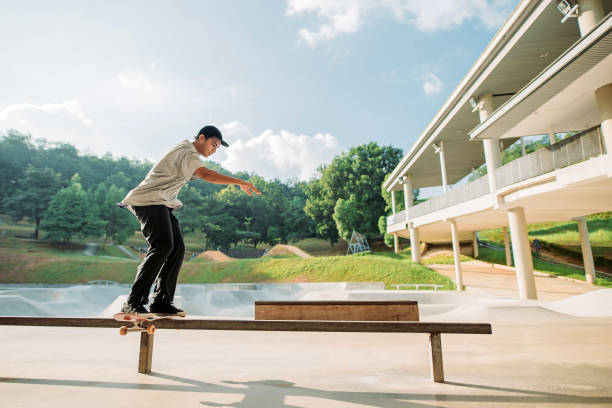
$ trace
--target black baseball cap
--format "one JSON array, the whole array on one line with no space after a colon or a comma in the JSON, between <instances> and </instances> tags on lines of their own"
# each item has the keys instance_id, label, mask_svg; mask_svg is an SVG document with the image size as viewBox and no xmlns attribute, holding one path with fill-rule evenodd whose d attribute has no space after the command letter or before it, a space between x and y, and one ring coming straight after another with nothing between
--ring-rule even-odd
<instances>
[{"instance_id":1,"label":"black baseball cap","mask_svg":"<svg viewBox=\"0 0 612 408\"><path fill-rule=\"evenodd\" d=\"M205 139L208 139L213 137L217 138L221 141L221 145L226 146L224 147L229 147L228 143L225 142L219 129L216 127L212 125L208 125L206 126L205 126L200 130L196 136L196 140L202 133L205 137Z\"/></svg>"}]
</instances>

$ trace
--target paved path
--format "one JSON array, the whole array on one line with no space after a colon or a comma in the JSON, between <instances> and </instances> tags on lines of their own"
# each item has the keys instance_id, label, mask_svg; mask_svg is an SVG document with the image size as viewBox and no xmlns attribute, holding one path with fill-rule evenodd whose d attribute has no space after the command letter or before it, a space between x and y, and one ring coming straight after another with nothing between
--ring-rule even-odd
<instances>
[{"instance_id":1,"label":"paved path","mask_svg":"<svg viewBox=\"0 0 612 408\"><path fill-rule=\"evenodd\" d=\"M36 327L0 327L0 342L3 351L0 378L2 406L32 408L43 406L51 408L86 406L92 408L172 407L309 408L421 408L444 407L450 408L611 407L610 368L612 364L612 319L572 318L562 322L529 322L493 325L493 335L442 335L446 384L433 384L429 378L428 341L425 334L367 333L317 333L160 330L156 333L152 375L136 374L140 336L136 332L120 337L117 329Z\"/></svg>"},{"instance_id":2,"label":"paved path","mask_svg":"<svg viewBox=\"0 0 612 408\"><path fill-rule=\"evenodd\" d=\"M479 261L469 261L462 263L464 285L469 289L492 296L519 299L515 268L511 267ZM600 287L590 285L586 282L576 281L536 272L535 281L539 300L557 300L599 289ZM455 272L454 265L426 265L437 272L449 277L455 282Z\"/></svg>"},{"instance_id":3,"label":"paved path","mask_svg":"<svg viewBox=\"0 0 612 408\"><path fill-rule=\"evenodd\" d=\"M128 249L121 245L117 245L118 248L125 253L131 258L135 260L140 261L140 258L135 255Z\"/></svg>"},{"instance_id":4,"label":"paved path","mask_svg":"<svg viewBox=\"0 0 612 408\"><path fill-rule=\"evenodd\" d=\"M91 256L95 256L95 255L97 251L98 244L94 243L87 243L86 246L85 250L82 253L85 255Z\"/></svg>"}]
</instances>

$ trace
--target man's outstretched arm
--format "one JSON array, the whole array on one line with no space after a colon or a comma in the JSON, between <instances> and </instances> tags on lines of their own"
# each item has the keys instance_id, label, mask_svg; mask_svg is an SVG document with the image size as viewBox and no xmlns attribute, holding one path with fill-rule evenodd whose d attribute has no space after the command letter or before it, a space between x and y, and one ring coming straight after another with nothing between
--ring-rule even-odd
<instances>
[{"instance_id":1,"label":"man's outstretched arm","mask_svg":"<svg viewBox=\"0 0 612 408\"><path fill-rule=\"evenodd\" d=\"M201 167L195 170L195 174L202 179L208 182L216 184L233 185L238 185L243 191L249 195L252 195L252 191L256 194L261 194L261 192L251 183L243 180L228 176L222 174L209 169L205 167Z\"/></svg>"}]
</instances>

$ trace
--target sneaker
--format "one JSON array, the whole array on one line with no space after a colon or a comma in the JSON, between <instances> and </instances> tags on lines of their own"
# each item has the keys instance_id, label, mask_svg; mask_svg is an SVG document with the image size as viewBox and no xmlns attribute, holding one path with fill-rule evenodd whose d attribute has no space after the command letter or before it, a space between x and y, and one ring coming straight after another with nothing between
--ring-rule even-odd
<instances>
[{"instance_id":1,"label":"sneaker","mask_svg":"<svg viewBox=\"0 0 612 408\"><path fill-rule=\"evenodd\" d=\"M154 316L147 310L145 306L128 303L127 302L122 305L121 313L131 314L140 316L145 317L150 317Z\"/></svg>"},{"instance_id":2,"label":"sneaker","mask_svg":"<svg viewBox=\"0 0 612 408\"><path fill-rule=\"evenodd\" d=\"M176 316L182 316L182 317L186 316L186 312L178 308L171 302L153 302L150 307L150 312L156 315L167 316L173 315Z\"/></svg>"}]
</instances>

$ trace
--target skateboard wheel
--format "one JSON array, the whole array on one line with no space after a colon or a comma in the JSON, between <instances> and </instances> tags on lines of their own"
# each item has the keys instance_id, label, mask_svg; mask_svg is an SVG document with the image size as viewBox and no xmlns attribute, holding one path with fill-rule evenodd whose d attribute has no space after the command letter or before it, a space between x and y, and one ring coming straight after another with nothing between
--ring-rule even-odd
<instances>
[{"instance_id":1,"label":"skateboard wheel","mask_svg":"<svg viewBox=\"0 0 612 408\"><path fill-rule=\"evenodd\" d=\"M124 326L122 326L119 331L120 335L124 336L127 335L128 331L128 327Z\"/></svg>"},{"instance_id":2,"label":"skateboard wheel","mask_svg":"<svg viewBox=\"0 0 612 408\"><path fill-rule=\"evenodd\" d=\"M151 325L146 328L146 332L150 335L154 334L156 329L154 325Z\"/></svg>"}]
</instances>

